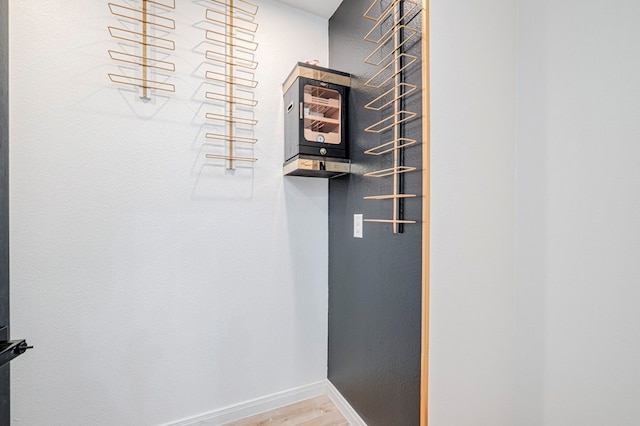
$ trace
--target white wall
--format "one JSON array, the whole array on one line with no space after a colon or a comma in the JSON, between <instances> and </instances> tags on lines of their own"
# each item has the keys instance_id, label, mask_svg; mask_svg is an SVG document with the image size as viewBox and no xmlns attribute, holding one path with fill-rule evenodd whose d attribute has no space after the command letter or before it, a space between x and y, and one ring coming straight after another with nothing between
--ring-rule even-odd
<instances>
[{"instance_id":1,"label":"white wall","mask_svg":"<svg viewBox=\"0 0 640 426\"><path fill-rule=\"evenodd\" d=\"M430 424L441 426L513 425L513 403L514 195L516 72L516 8L513 0L461 1L431 0L431 116L432 134L431 313L429 416Z\"/></svg>"},{"instance_id":2,"label":"white wall","mask_svg":"<svg viewBox=\"0 0 640 426\"><path fill-rule=\"evenodd\" d=\"M640 417L640 368L640 333L637 304L640 299L640 169L638 162L640 155L640 58L638 54L640 3L634 0L590 1L564 0L520 0L519 5L519 97L517 231L517 276L518 372L516 425L521 426L607 425L626 426L637 425Z\"/></svg>"},{"instance_id":3,"label":"white wall","mask_svg":"<svg viewBox=\"0 0 640 426\"><path fill-rule=\"evenodd\" d=\"M80 0L56 1L30 0L10 4L11 224L12 335L26 337L36 348L12 364L12 410L16 425L150 425L180 419L326 378L327 306L327 181L281 177L283 150L281 84L296 61L315 58L327 63L327 21L272 1L259 1L260 9L257 134L260 141L253 153L260 159L254 166L227 173L217 160L204 160L204 153L216 150L204 139L203 79L204 1L178 1L175 56L177 92L169 97L157 96L146 105L136 95L109 82L106 74L118 70L106 53L117 45L109 36L106 26L117 24L104 2Z\"/></svg>"}]
</instances>

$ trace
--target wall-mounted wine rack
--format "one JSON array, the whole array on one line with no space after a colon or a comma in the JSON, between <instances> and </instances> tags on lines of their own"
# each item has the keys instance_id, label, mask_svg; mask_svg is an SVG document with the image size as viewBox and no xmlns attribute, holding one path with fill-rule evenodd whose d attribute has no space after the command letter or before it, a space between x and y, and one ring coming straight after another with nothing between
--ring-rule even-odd
<instances>
[{"instance_id":1,"label":"wall-mounted wine rack","mask_svg":"<svg viewBox=\"0 0 640 426\"><path fill-rule=\"evenodd\" d=\"M257 143L253 128L258 122L254 117L253 109L258 104L253 91L259 83L255 80L255 71L258 66L255 55L259 45L254 38L259 25L255 21L259 6L246 0L211 0L210 7L206 9L206 19L211 28L206 30L206 41L210 48L205 52L206 60L211 69L207 70L205 76L211 85L211 90L207 91L205 97L214 110L206 113L207 120L219 130L207 133L206 138L216 143L223 143L226 151L222 154L206 154L206 158L212 159L225 160L227 169L232 170L237 162L252 163L258 161L254 156L237 155L238 151L246 149Z\"/></svg>"},{"instance_id":2,"label":"wall-mounted wine rack","mask_svg":"<svg viewBox=\"0 0 640 426\"><path fill-rule=\"evenodd\" d=\"M140 9L115 3L108 3L111 14L118 18L124 27L108 26L110 36L119 42L122 50L108 50L109 56L115 61L122 65L123 73L108 73L110 80L115 83L136 87L140 89L140 97L145 100L149 100L151 91L175 92L175 85L162 79L169 72L175 72L175 64L164 59L175 49L175 42L166 37L169 33L176 28L175 20L163 15L175 9L175 0L140 0Z\"/></svg>"},{"instance_id":3,"label":"wall-mounted wine rack","mask_svg":"<svg viewBox=\"0 0 640 426\"><path fill-rule=\"evenodd\" d=\"M405 72L418 61L418 57L407 53L405 48L411 40L420 36L420 31L406 24L420 11L419 4L412 0L374 0L362 17L374 22L373 28L363 37L365 41L375 44L375 48L365 60L366 64L379 68L364 84L368 87L383 92L366 105L366 109L379 112L383 118L364 129L366 133L380 134L385 141L365 151L367 155L390 157L390 167L363 174L367 178L392 178L392 193L364 197L365 200L388 200L393 202L392 217L387 219L367 218L365 222L391 223L394 234L403 232L403 225L418 223L414 220L408 220L403 217L403 200L417 197L417 195L405 193L403 174L418 170L416 167L404 164L403 150L417 143L415 139L405 137L405 124L418 116L418 113L405 109L405 98L419 88L404 81Z\"/></svg>"}]
</instances>

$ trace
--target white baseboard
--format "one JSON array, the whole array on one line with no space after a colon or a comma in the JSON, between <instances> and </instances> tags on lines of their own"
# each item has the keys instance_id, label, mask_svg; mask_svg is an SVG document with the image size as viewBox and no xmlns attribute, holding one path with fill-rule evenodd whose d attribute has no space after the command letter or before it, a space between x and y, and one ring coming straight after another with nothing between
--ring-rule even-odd
<instances>
[{"instance_id":1,"label":"white baseboard","mask_svg":"<svg viewBox=\"0 0 640 426\"><path fill-rule=\"evenodd\" d=\"M327 394L332 401L352 426L367 426L363 419L359 415L352 407L337 389L331 382L327 380Z\"/></svg>"},{"instance_id":2,"label":"white baseboard","mask_svg":"<svg viewBox=\"0 0 640 426\"><path fill-rule=\"evenodd\" d=\"M367 426L334 386L327 379L319 382L238 404L179 421L165 424L164 426L218 426L297 402L323 395L328 395L344 416L353 426Z\"/></svg>"}]
</instances>

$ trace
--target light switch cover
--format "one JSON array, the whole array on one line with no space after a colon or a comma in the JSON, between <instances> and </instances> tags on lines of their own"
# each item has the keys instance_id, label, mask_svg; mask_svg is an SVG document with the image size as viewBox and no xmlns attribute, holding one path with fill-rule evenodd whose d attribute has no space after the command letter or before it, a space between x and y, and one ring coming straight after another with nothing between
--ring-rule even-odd
<instances>
[{"instance_id":1,"label":"light switch cover","mask_svg":"<svg viewBox=\"0 0 640 426\"><path fill-rule=\"evenodd\" d=\"M363 238L363 214L354 214L354 238Z\"/></svg>"}]
</instances>

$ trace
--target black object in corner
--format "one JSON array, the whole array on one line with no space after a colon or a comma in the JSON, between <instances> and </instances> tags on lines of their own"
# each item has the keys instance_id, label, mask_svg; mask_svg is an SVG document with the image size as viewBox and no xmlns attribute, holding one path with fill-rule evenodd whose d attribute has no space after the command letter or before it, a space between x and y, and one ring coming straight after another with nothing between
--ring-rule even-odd
<instances>
[{"instance_id":1,"label":"black object in corner","mask_svg":"<svg viewBox=\"0 0 640 426\"><path fill-rule=\"evenodd\" d=\"M29 349L33 349L33 346L29 346L25 339L13 340L8 340L8 327L5 326L0 328L0 368L18 356L24 353Z\"/></svg>"}]
</instances>

